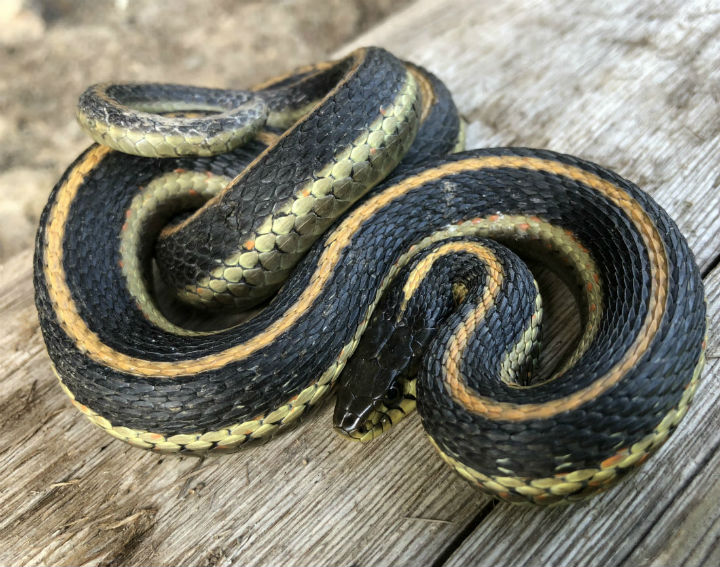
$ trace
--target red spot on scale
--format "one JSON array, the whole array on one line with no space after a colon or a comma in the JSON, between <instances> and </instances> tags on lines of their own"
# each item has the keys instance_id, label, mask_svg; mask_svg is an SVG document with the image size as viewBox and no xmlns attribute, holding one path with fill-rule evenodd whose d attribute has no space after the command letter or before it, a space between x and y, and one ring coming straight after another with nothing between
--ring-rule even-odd
<instances>
[{"instance_id":1,"label":"red spot on scale","mask_svg":"<svg viewBox=\"0 0 720 567\"><path fill-rule=\"evenodd\" d=\"M612 467L621 461L625 457L627 456L627 451L623 449L614 455L608 458L601 462L601 468L608 468Z\"/></svg>"},{"instance_id":2,"label":"red spot on scale","mask_svg":"<svg viewBox=\"0 0 720 567\"><path fill-rule=\"evenodd\" d=\"M243 245L244 248L249 250L253 248L255 243L254 240L247 240Z\"/></svg>"},{"instance_id":3,"label":"red spot on scale","mask_svg":"<svg viewBox=\"0 0 720 567\"><path fill-rule=\"evenodd\" d=\"M127 227L128 229L128 224L127 222L122 225L121 231L126 231Z\"/></svg>"},{"instance_id":4,"label":"red spot on scale","mask_svg":"<svg viewBox=\"0 0 720 567\"><path fill-rule=\"evenodd\" d=\"M593 287L593 283L591 282L587 282L586 287L588 291L592 291Z\"/></svg>"},{"instance_id":5,"label":"red spot on scale","mask_svg":"<svg viewBox=\"0 0 720 567\"><path fill-rule=\"evenodd\" d=\"M174 172L179 174L187 172L186 171L186 170L182 168L176 168L174 171Z\"/></svg>"},{"instance_id":6,"label":"red spot on scale","mask_svg":"<svg viewBox=\"0 0 720 567\"><path fill-rule=\"evenodd\" d=\"M384 107L380 107L379 110L380 114L384 116L385 116L387 111L386 110Z\"/></svg>"},{"instance_id":7,"label":"red spot on scale","mask_svg":"<svg viewBox=\"0 0 720 567\"><path fill-rule=\"evenodd\" d=\"M490 215L488 218L490 221L495 222L500 218L500 215L496 214L492 214L494 215Z\"/></svg>"},{"instance_id":8,"label":"red spot on scale","mask_svg":"<svg viewBox=\"0 0 720 567\"><path fill-rule=\"evenodd\" d=\"M518 225L518 229L523 231L527 231L530 227L531 226L527 223L522 223Z\"/></svg>"},{"instance_id":9,"label":"red spot on scale","mask_svg":"<svg viewBox=\"0 0 720 567\"><path fill-rule=\"evenodd\" d=\"M193 196L193 197L198 195L198 192L196 190L192 189L188 191L189 195Z\"/></svg>"},{"instance_id":10,"label":"red spot on scale","mask_svg":"<svg viewBox=\"0 0 720 567\"><path fill-rule=\"evenodd\" d=\"M121 268L125 267L124 266L124 264L122 260L119 260L118 262L118 266Z\"/></svg>"}]
</instances>

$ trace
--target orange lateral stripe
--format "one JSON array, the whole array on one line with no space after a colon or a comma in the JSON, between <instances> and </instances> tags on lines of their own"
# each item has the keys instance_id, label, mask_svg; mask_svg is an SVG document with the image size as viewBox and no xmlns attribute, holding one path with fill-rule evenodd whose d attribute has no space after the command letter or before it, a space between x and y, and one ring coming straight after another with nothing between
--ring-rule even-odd
<instances>
[{"instance_id":1,"label":"orange lateral stripe","mask_svg":"<svg viewBox=\"0 0 720 567\"><path fill-rule=\"evenodd\" d=\"M659 306L659 299L667 280L667 263L662 242L654 226L637 202L615 185L591 173L572 166L540 158L509 156L485 156L447 163L404 180L370 199L353 211L328 239L310 284L286 313L253 338L215 354L179 362L148 361L121 353L104 344L79 315L69 290L63 268L62 242L71 203L86 175L110 152L108 148L97 146L72 171L59 191L47 225L44 273L50 297L63 330L90 358L115 370L148 377L171 377L218 369L228 364L245 358L267 345L292 326L317 298L333 273L342 254L361 225L385 206L416 188L449 175L478 170L505 167L543 171L567 177L584 183L606 196L635 220L649 252L653 282L648 313L636 343L615 370L582 391L537 407L503 404L476 397L477 412L492 415L510 410L502 419L531 419L538 415L545 417L587 399L591 399L617 382L624 369L632 365L650 342L642 338L654 336L662 317L664 302Z\"/></svg>"},{"instance_id":2,"label":"orange lateral stripe","mask_svg":"<svg viewBox=\"0 0 720 567\"><path fill-rule=\"evenodd\" d=\"M582 182L600 192L625 211L635 223L647 249L651 266L651 290L648 303L648 310L643 326L635 340L623 357L608 373L589 385L567 396L539 404L518 404L498 401L478 395L469 387L460 372L459 364L467 344L467 337L462 334L465 330L461 324L451 339L458 344L448 345L448 362L445 366L444 380L452 397L468 411L492 419L517 422L535 419L546 419L563 412L573 410L594 399L620 381L623 377L645 353L658 329L664 313L668 275L664 245L655 226L640 205L620 188L590 173L562 164L552 164L556 166L545 170L563 175ZM537 158L530 158L534 165L539 165ZM594 304L589 306L591 312L598 308ZM533 167L530 169L546 169L541 167Z\"/></svg>"}]
</instances>

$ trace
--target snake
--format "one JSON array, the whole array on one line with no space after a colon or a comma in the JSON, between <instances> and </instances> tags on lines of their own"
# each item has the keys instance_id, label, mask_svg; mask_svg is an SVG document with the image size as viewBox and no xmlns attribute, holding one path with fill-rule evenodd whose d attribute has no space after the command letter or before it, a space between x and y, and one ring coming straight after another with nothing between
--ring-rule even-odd
<instances>
[{"instance_id":1,"label":"snake","mask_svg":"<svg viewBox=\"0 0 720 567\"><path fill-rule=\"evenodd\" d=\"M105 432L134 446L160 452L228 452L281 431L335 391L334 426L345 437L369 442L416 409L429 439L443 460L476 488L509 502L547 504L575 501L605 489L649 458L687 414L704 362L706 323L703 283L689 246L673 220L648 194L610 170L580 158L541 149L516 148L463 149L465 125L446 86L429 71L372 46L333 61L310 65L243 91L149 83L105 83L92 86L79 98L78 119L96 141L69 166L54 188L41 217L34 258L35 297L40 324L53 369L73 405ZM555 273L579 306L580 332L555 368L540 377L537 372L542 339L543 300L535 275L538 264Z\"/></svg>"}]
</instances>

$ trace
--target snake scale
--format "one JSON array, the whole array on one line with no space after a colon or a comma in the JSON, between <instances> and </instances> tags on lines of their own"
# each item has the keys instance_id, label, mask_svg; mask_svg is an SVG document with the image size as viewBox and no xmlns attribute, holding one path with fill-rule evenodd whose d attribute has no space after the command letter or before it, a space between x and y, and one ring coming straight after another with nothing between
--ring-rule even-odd
<instances>
[{"instance_id":1,"label":"snake scale","mask_svg":"<svg viewBox=\"0 0 720 567\"><path fill-rule=\"evenodd\" d=\"M92 86L80 97L79 120L97 141L72 163L54 188L41 219L36 244L34 277L37 309L50 358L62 386L77 408L108 433L133 445L163 452L232 450L250 439L267 437L291 423L336 388L335 428L353 438L372 439L417 407L430 440L445 461L474 485L507 501L545 504L582 498L605 488L644 460L663 442L688 410L704 360L706 321L702 281L688 245L671 218L645 192L607 169L581 159L544 150L501 148L462 151L464 127L447 88L433 75L378 48L364 48L340 60L308 66L244 92L153 84L104 84ZM573 350L547 378L535 377L543 303L528 263L541 262L559 274L576 296L583 326ZM249 319L237 323L231 311L256 308Z\"/></svg>"}]
</instances>

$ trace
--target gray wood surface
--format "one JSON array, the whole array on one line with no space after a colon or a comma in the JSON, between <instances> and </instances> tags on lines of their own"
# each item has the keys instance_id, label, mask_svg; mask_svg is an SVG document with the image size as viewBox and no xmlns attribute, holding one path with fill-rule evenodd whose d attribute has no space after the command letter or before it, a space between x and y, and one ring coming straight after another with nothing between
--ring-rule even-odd
<instances>
[{"instance_id":1,"label":"gray wood surface","mask_svg":"<svg viewBox=\"0 0 720 567\"><path fill-rule=\"evenodd\" d=\"M422 0L359 39L356 44L376 44L430 68L447 82L469 123L469 146L521 145L540 146L579 155L610 167L648 190L677 220L704 271L710 316L708 363L693 408L675 435L639 472L613 490L581 506L546 509L519 508L497 503L475 492L449 470L431 450L415 415L372 444L362 445L347 442L331 432L330 403L269 443L252 445L233 455L206 458L158 456L128 447L93 428L64 398L49 368L32 303L30 251L18 255L1 267L0 287L0 459L0 564L405 565L718 565L720 558L717 548L720 487L716 449L720 442L719 332L720 328L720 212L718 151L720 144L720 33L720 10L709 1L641 3L624 0L612 3L564 2Z\"/></svg>"}]
</instances>

